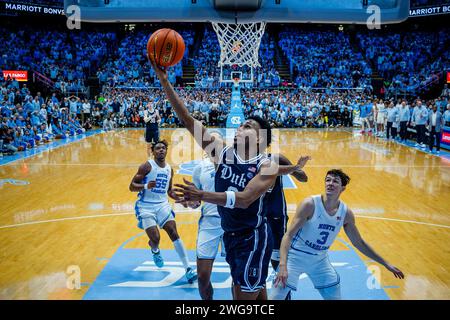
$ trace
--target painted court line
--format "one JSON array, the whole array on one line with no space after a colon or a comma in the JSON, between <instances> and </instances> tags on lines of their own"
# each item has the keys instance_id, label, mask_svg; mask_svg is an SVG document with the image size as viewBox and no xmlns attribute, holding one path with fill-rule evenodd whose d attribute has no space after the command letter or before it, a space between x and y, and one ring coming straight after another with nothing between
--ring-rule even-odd
<instances>
[{"instance_id":1,"label":"painted court line","mask_svg":"<svg viewBox=\"0 0 450 320\"><path fill-rule=\"evenodd\" d=\"M54 222L58 222L72 220L79 220L97 218L105 217L118 216L130 215L134 215L134 213L127 212L125 213L119 213L100 215L83 216L77 217L69 217L65 218L55 219L36 221L10 225L0 226L0 229L3 229L17 227L31 225L47 223Z\"/></svg>"},{"instance_id":2,"label":"painted court line","mask_svg":"<svg viewBox=\"0 0 450 320\"><path fill-rule=\"evenodd\" d=\"M450 229L450 226L446 225L436 224L429 223L416 221L410 220L395 219L391 218L378 217L359 215L355 215L356 217L363 218L379 220L384 220L389 221L400 222L416 224L423 225L431 226L436 227L440 227Z\"/></svg>"},{"instance_id":3,"label":"painted court line","mask_svg":"<svg viewBox=\"0 0 450 320\"><path fill-rule=\"evenodd\" d=\"M54 222L58 222L72 220L78 220L98 218L106 217L119 216L135 215L135 213L129 212L124 212L122 213L118 213L94 215L87 216L71 217L56 219L45 220L29 222L17 224L8 225L0 226L0 229L3 229L31 225L47 223ZM407 223L416 224L434 227L438 227L443 228L450 229L449 225L436 224L416 221L410 220L406 220L390 218L369 216L359 215L355 215L356 217L361 218L365 218L369 219L390 221ZM194 214L198 214L198 212L191 210L177 210L177 214L187 214L191 213ZM294 210L288 210L290 213L294 213ZM190 224L185 222L180 224Z\"/></svg>"}]
</instances>

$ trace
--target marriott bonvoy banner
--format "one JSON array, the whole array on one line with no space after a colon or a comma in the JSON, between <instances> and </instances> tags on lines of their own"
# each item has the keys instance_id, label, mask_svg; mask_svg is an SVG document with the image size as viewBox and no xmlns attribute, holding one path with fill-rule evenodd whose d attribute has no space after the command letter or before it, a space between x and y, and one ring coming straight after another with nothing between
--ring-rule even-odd
<instances>
[{"instance_id":1,"label":"marriott bonvoy banner","mask_svg":"<svg viewBox=\"0 0 450 320\"><path fill-rule=\"evenodd\" d=\"M38 14L61 15L65 15L64 10L61 3L61 7L50 7L38 5L17 3L18 1L4 2L0 2L1 7L0 15L3 10L6 13L16 13Z\"/></svg>"},{"instance_id":2,"label":"marriott bonvoy banner","mask_svg":"<svg viewBox=\"0 0 450 320\"><path fill-rule=\"evenodd\" d=\"M3 76L5 80L9 77L8 76L12 79L14 78L18 81L28 81L28 71L7 70L6 70L3 70Z\"/></svg>"}]
</instances>

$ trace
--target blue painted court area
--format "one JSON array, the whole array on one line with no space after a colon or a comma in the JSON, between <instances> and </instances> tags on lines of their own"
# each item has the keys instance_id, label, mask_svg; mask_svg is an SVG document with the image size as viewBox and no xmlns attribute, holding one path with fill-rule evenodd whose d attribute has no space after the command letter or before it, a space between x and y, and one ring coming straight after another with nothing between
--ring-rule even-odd
<instances>
[{"instance_id":1,"label":"blue painted court area","mask_svg":"<svg viewBox=\"0 0 450 320\"><path fill-rule=\"evenodd\" d=\"M83 298L85 300L115 299L160 300L200 300L197 283L189 284L184 276L184 270L174 250L161 250L166 265L162 268L158 268L154 265L150 249L125 249L121 247L109 261ZM364 263L353 250L330 251L330 260L340 275L343 299L374 300L388 300L389 298L376 280L372 279ZM223 257L218 257L214 264L212 278L215 299L231 300L231 279L228 265ZM322 299L306 275L302 275L299 280L297 292L293 292L292 298L296 300ZM195 269L195 251L188 251L188 255L192 265ZM268 280L266 288L271 289L272 284ZM271 268L269 274L273 273Z\"/></svg>"},{"instance_id":2,"label":"blue painted court area","mask_svg":"<svg viewBox=\"0 0 450 320\"><path fill-rule=\"evenodd\" d=\"M85 138L102 132L102 129L94 129L96 130L91 130L83 134L71 137L64 139L56 140L22 152L18 152L14 155L6 156L6 155L0 158L0 166L19 160L28 158L42 153L46 151L52 150L69 144L75 142L79 141Z\"/></svg>"}]
</instances>

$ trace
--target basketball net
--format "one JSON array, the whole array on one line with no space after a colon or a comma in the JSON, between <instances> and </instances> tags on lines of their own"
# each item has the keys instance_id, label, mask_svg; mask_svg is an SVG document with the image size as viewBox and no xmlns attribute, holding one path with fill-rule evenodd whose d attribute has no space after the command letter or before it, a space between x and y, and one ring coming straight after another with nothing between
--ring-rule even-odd
<instances>
[{"instance_id":1,"label":"basketball net","mask_svg":"<svg viewBox=\"0 0 450 320\"><path fill-rule=\"evenodd\" d=\"M221 50L220 59L218 65L219 67L226 66L237 65L240 67L247 65L251 67L259 67L260 65L258 61L259 49L262 36L265 30L265 22L248 23L242 24L221 23L213 22L212 25L217 35Z\"/></svg>"}]
</instances>

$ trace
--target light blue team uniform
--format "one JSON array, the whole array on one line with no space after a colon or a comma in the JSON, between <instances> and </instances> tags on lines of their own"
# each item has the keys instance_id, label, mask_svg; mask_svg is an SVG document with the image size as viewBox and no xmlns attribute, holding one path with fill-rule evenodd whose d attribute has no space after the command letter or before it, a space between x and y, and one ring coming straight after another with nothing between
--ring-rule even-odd
<instances>
[{"instance_id":1,"label":"light blue team uniform","mask_svg":"<svg viewBox=\"0 0 450 320\"><path fill-rule=\"evenodd\" d=\"M224 256L223 234L224 232L221 226L221 219L217 209L217 205L205 202L201 208L201 215L199 223L197 242L197 258L202 259L215 259L220 243L222 251L222 256ZM193 182L198 189L210 192L214 192L215 176L215 165L208 159L204 159L200 164L195 167L193 173Z\"/></svg>"},{"instance_id":2,"label":"light blue team uniform","mask_svg":"<svg viewBox=\"0 0 450 320\"><path fill-rule=\"evenodd\" d=\"M158 225L161 229L168 221L174 220L175 215L169 202L167 193L171 177L171 169L170 165L166 163L166 167L162 168L153 160L148 160L152 168L150 172L145 177L142 183L146 184L150 181L155 181L156 185L151 189L140 191L135 206L136 216L138 220L138 227L145 230L150 227Z\"/></svg>"},{"instance_id":3,"label":"light blue team uniform","mask_svg":"<svg viewBox=\"0 0 450 320\"><path fill-rule=\"evenodd\" d=\"M340 299L340 277L329 261L328 250L336 238L344 222L347 211L347 205L341 201L337 211L332 217L327 213L325 209L320 195L312 196L315 208L313 215L296 234L292 242L288 252L287 263L288 276L286 288L277 287L273 287L270 295L272 300L284 299L289 290L296 290L300 275L305 272L324 299Z\"/></svg>"}]
</instances>

